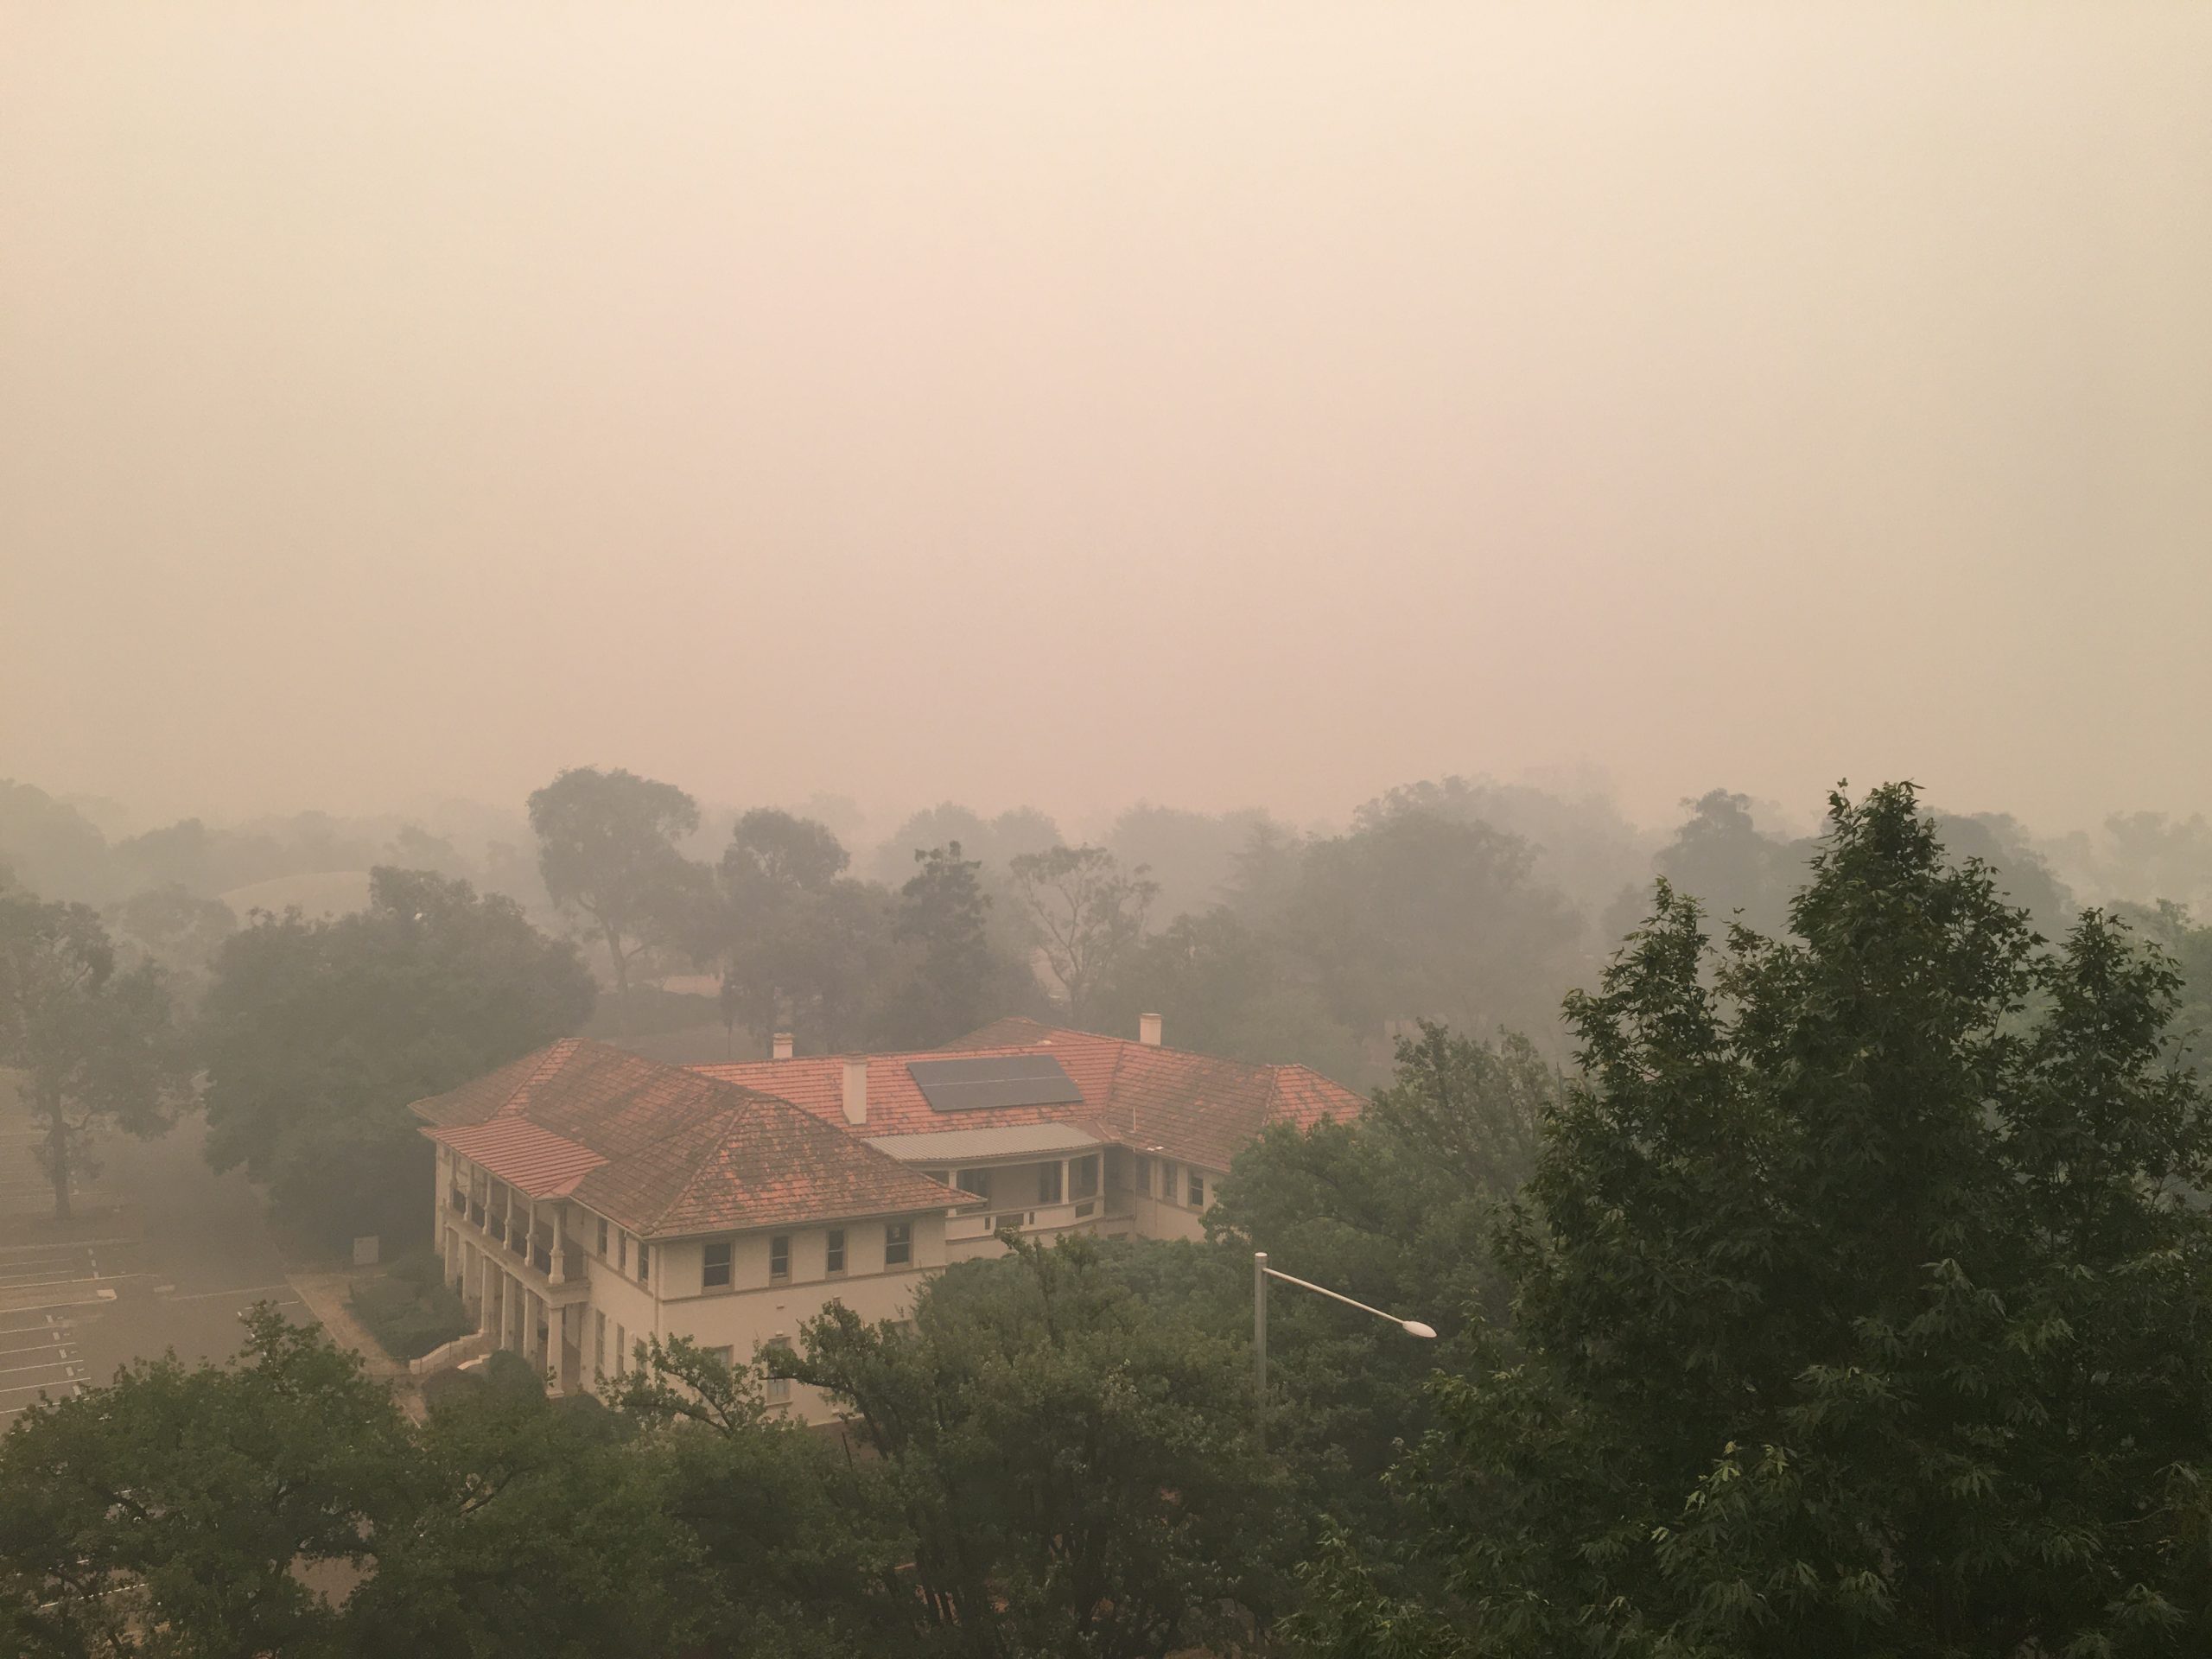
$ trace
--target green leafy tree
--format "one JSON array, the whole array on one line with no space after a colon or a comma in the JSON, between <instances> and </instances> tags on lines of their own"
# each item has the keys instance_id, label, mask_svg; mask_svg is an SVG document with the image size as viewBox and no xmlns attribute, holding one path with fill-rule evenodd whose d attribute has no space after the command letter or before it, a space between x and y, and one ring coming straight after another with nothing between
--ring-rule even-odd
<instances>
[{"instance_id":1,"label":"green leafy tree","mask_svg":"<svg viewBox=\"0 0 2212 1659\"><path fill-rule=\"evenodd\" d=\"M2212 1577L2203 1567L2212 1440L2203 1379L2212 1375L2212 1219L2195 1197L2212 1174L2212 1118L2194 1074L2175 1068L2166 1032L2178 985L2171 962L2094 911L2047 953L1981 865L1952 860L1906 785L1841 797L1780 941L1736 927L1716 954L1695 904L1668 889L1592 994L1572 1000L1583 1074L1548 1126L1524 1209L1502 1235L1514 1319L1483 1361L1437 1389L1443 1427L1399 1478L1427 1503L1455 1593L1449 1602L1393 1598L1339 1541L1313 1573L1308 1638L1339 1644L1386 1630L1405 1652L1498 1655L2183 1655L2212 1642Z\"/></svg>"},{"instance_id":2,"label":"green leafy tree","mask_svg":"<svg viewBox=\"0 0 2212 1659\"><path fill-rule=\"evenodd\" d=\"M150 963L119 969L114 947L95 912L82 904L42 903L21 892L0 892L0 1064L20 1071L37 1140L35 1152L54 1192L55 1217L69 1217L73 1182L97 1172L90 1141L98 1131L107 1128L144 1137L163 1131L189 1075L162 975Z\"/></svg>"},{"instance_id":3,"label":"green leafy tree","mask_svg":"<svg viewBox=\"0 0 2212 1659\"><path fill-rule=\"evenodd\" d=\"M264 1305L249 1316L249 1365L185 1367L173 1357L131 1363L106 1387L29 1408L0 1441L0 1649L29 1659L84 1659L92 1655L169 1659L227 1659L235 1655L325 1656L346 1652L340 1613L310 1581L317 1569L342 1572L367 1565L374 1540L391 1535L404 1514L410 1461L404 1420L383 1386L366 1378L357 1358Z\"/></svg>"},{"instance_id":4,"label":"green leafy tree","mask_svg":"<svg viewBox=\"0 0 2212 1659\"><path fill-rule=\"evenodd\" d=\"M1282 938L1307 966L1325 1005L1339 1021L1363 1036L1379 1038L1393 1025L1429 1017L1476 1033L1508 1026L1549 1041L1559 996L1584 974L1583 919L1555 889L1535 879L1533 850L1522 840L1483 824L1408 809L1343 836L1308 843L1278 924Z\"/></svg>"},{"instance_id":5,"label":"green leafy tree","mask_svg":"<svg viewBox=\"0 0 2212 1659\"><path fill-rule=\"evenodd\" d=\"M1019 903L1035 931L1046 960L1067 996L1070 1020L1079 1026L1087 1020L1102 982L1143 938L1147 913L1160 888L1142 865L1125 873L1114 855L1101 847L1062 847L1015 856L1007 866Z\"/></svg>"},{"instance_id":6,"label":"green leafy tree","mask_svg":"<svg viewBox=\"0 0 2212 1659\"><path fill-rule=\"evenodd\" d=\"M698 810L691 797L675 786L617 770L587 767L567 770L529 798L529 817L540 844L540 869L547 892L558 907L585 917L607 953L616 991L618 1013L626 1027L631 967L637 952L647 944L694 940L689 924L694 912L711 901L711 887L703 873L678 851L677 842L698 828Z\"/></svg>"},{"instance_id":7,"label":"green leafy tree","mask_svg":"<svg viewBox=\"0 0 2212 1659\"><path fill-rule=\"evenodd\" d=\"M518 1652L586 1659L611 1653L677 1654L691 1651L715 1624L695 1535L673 1510L665 1461L638 1445L626 1421L588 1397L549 1401L541 1380L519 1366L483 1386L450 1393L414 1437L403 1522L377 1529L372 1575L347 1599L342 1620L349 1654L413 1655L427 1659L490 1659Z\"/></svg>"},{"instance_id":8,"label":"green leafy tree","mask_svg":"<svg viewBox=\"0 0 2212 1659\"><path fill-rule=\"evenodd\" d=\"M881 889L843 877L849 856L826 827L777 810L759 808L741 817L716 873L723 902L719 921L724 1019L763 1033L779 1027L794 1029L812 1050L835 1049L860 1040L881 979L889 972L893 943L889 897Z\"/></svg>"},{"instance_id":9,"label":"green leafy tree","mask_svg":"<svg viewBox=\"0 0 2212 1659\"><path fill-rule=\"evenodd\" d=\"M28 1411L0 1443L0 1650L33 1659L227 1659L237 1655L484 1659L519 1651L581 1659L605 1653L682 1653L715 1626L711 1580L700 1573L697 1538L671 1505L669 1458L593 1400L550 1401L527 1367L448 1392L423 1427L413 1426L355 1357L264 1306L251 1314L245 1363L186 1369L173 1357L130 1365L107 1387Z\"/></svg>"},{"instance_id":10,"label":"green leafy tree","mask_svg":"<svg viewBox=\"0 0 2212 1659\"><path fill-rule=\"evenodd\" d=\"M840 1445L767 1408L757 1365L733 1365L683 1337L664 1344L657 1338L640 1342L614 1404L644 1430L643 1447L665 1468L667 1507L695 1536L704 1577L713 1586L711 1648L731 1655L777 1654L797 1659L849 1659L919 1650L919 1608L901 1568L913 1554L886 1464L849 1457Z\"/></svg>"},{"instance_id":11,"label":"green leafy tree","mask_svg":"<svg viewBox=\"0 0 2212 1659\"><path fill-rule=\"evenodd\" d=\"M1400 1045L1395 1077L1351 1122L1325 1121L1306 1130L1277 1125L1238 1154L1205 1221L1210 1239L1231 1259L1239 1306L1249 1304L1249 1251L1265 1249L1272 1266L1436 1327L1440 1343L1409 1341L1329 1300L1287 1292L1271 1299L1271 1440L1300 1482L1308 1511L1332 1515L1371 1545L1392 1543L1413 1528L1380 1478L1405 1440L1415 1440L1436 1421L1423 1390L1436 1365L1469 1356L1483 1319L1504 1313L1502 1277L1488 1258L1487 1236L1534 1163L1543 1116L1560 1100L1560 1077L1526 1039L1510 1036L1492 1046L1427 1024Z\"/></svg>"},{"instance_id":12,"label":"green leafy tree","mask_svg":"<svg viewBox=\"0 0 2212 1659\"><path fill-rule=\"evenodd\" d=\"M1198 915L1184 914L1119 958L1095 998L1091 1013L1092 1028L1125 1036L1135 1032L1141 1013L1161 1014L1170 1040L1179 1046L1254 1063L1301 1062L1339 1080L1357 1079L1369 1067L1358 1038L1324 1004L1309 969L1274 932L1249 925L1230 908L1217 907Z\"/></svg>"},{"instance_id":13,"label":"green leafy tree","mask_svg":"<svg viewBox=\"0 0 2212 1659\"><path fill-rule=\"evenodd\" d=\"M2152 906L2120 905L2113 912L2171 957L2180 980L2172 1032L2185 1058L2199 1065L2212 1053L2212 926L2195 922L2188 908L2169 900Z\"/></svg>"},{"instance_id":14,"label":"green leafy tree","mask_svg":"<svg viewBox=\"0 0 2212 1659\"><path fill-rule=\"evenodd\" d=\"M150 962L161 969L183 1017L188 1020L211 983L214 961L222 944L238 926L238 916L222 900L196 896L181 887L172 886L141 892L109 907L104 917L122 956L136 963Z\"/></svg>"},{"instance_id":15,"label":"green leafy tree","mask_svg":"<svg viewBox=\"0 0 2212 1659\"><path fill-rule=\"evenodd\" d=\"M1100 1659L1154 1659L1189 1647L1244 1643L1274 1612L1283 1588L1276 1560L1287 1532L1278 1474L1255 1442L1247 1351L1232 1332L1135 1294L1114 1270L1110 1253L1080 1237L1046 1249L1009 1236L1007 1257L958 1264L931 1282L918 1300L911 1333L890 1323L871 1326L836 1303L803 1328L799 1353L769 1357L770 1369L831 1391L883 1466L884 1481L911 1541L916 1651L982 1656L1092 1655Z\"/></svg>"},{"instance_id":16,"label":"green leafy tree","mask_svg":"<svg viewBox=\"0 0 2212 1659\"><path fill-rule=\"evenodd\" d=\"M265 1188L275 1217L296 1236L327 1246L365 1232L408 1236L424 1224L431 1159L408 1104L467 1081L576 1028L589 1016L596 993L572 944L541 935L504 896L479 897L467 882L381 867L372 873L369 908L330 921L263 915L225 943L200 1020L210 1162L219 1170L241 1166Z\"/></svg>"},{"instance_id":17,"label":"green leafy tree","mask_svg":"<svg viewBox=\"0 0 2212 1659\"><path fill-rule=\"evenodd\" d=\"M908 955L905 969L887 994L874 1021L879 1037L889 1045L919 1047L935 1046L1036 1001L1026 969L1004 958L994 947L989 929L990 899L980 881L980 861L965 858L957 841L913 855L914 872L900 890L892 933Z\"/></svg>"}]
</instances>

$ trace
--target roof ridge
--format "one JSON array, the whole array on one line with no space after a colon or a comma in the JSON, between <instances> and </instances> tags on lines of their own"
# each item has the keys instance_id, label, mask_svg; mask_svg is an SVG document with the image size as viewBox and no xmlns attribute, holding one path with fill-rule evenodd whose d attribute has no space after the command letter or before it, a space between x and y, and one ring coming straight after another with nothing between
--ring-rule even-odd
<instances>
[{"instance_id":1,"label":"roof ridge","mask_svg":"<svg viewBox=\"0 0 2212 1659\"><path fill-rule=\"evenodd\" d=\"M579 1039L569 1037L557 1039L547 1047L539 1063L491 1116L497 1117L524 1115L533 1090L565 1065L578 1046Z\"/></svg>"}]
</instances>

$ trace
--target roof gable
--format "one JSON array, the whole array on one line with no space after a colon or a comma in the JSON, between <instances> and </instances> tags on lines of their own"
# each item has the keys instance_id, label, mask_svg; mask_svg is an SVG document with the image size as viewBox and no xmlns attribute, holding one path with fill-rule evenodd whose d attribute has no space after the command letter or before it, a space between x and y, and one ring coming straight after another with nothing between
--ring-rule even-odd
<instances>
[{"instance_id":1,"label":"roof gable","mask_svg":"<svg viewBox=\"0 0 2212 1659\"><path fill-rule=\"evenodd\" d=\"M534 1197L570 1196L643 1236L666 1236L818 1218L925 1212L960 1203L960 1196L784 1099L699 1072L663 1065L604 1045L570 1039L547 1047L450 1092L415 1103L428 1135Z\"/></svg>"}]
</instances>

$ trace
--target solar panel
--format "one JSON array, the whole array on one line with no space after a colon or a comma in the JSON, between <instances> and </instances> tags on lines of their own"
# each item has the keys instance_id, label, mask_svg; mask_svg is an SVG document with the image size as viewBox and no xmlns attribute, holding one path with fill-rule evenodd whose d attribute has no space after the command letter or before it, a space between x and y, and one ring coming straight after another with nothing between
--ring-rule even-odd
<instances>
[{"instance_id":1,"label":"solar panel","mask_svg":"<svg viewBox=\"0 0 2212 1659\"><path fill-rule=\"evenodd\" d=\"M949 1112L994 1107L1081 1103L1083 1096L1056 1058L1049 1055L1019 1055L982 1058L910 1061L906 1069L934 1111Z\"/></svg>"}]
</instances>

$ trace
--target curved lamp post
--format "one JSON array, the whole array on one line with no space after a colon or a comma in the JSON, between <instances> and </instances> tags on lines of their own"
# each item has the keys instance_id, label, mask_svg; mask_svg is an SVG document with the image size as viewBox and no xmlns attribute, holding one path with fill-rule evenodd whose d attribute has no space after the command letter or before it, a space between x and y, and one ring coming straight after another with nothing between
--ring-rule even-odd
<instances>
[{"instance_id":1,"label":"curved lamp post","mask_svg":"<svg viewBox=\"0 0 2212 1659\"><path fill-rule=\"evenodd\" d=\"M1261 1414L1261 1433L1263 1444L1268 1364L1267 1332L1268 1283L1270 1278L1303 1288L1352 1307L1396 1325L1413 1337L1433 1340L1438 1334L1432 1326L1421 1321L1402 1319L1325 1287L1269 1268L1266 1252L1255 1251L1255 1402Z\"/></svg>"}]
</instances>

